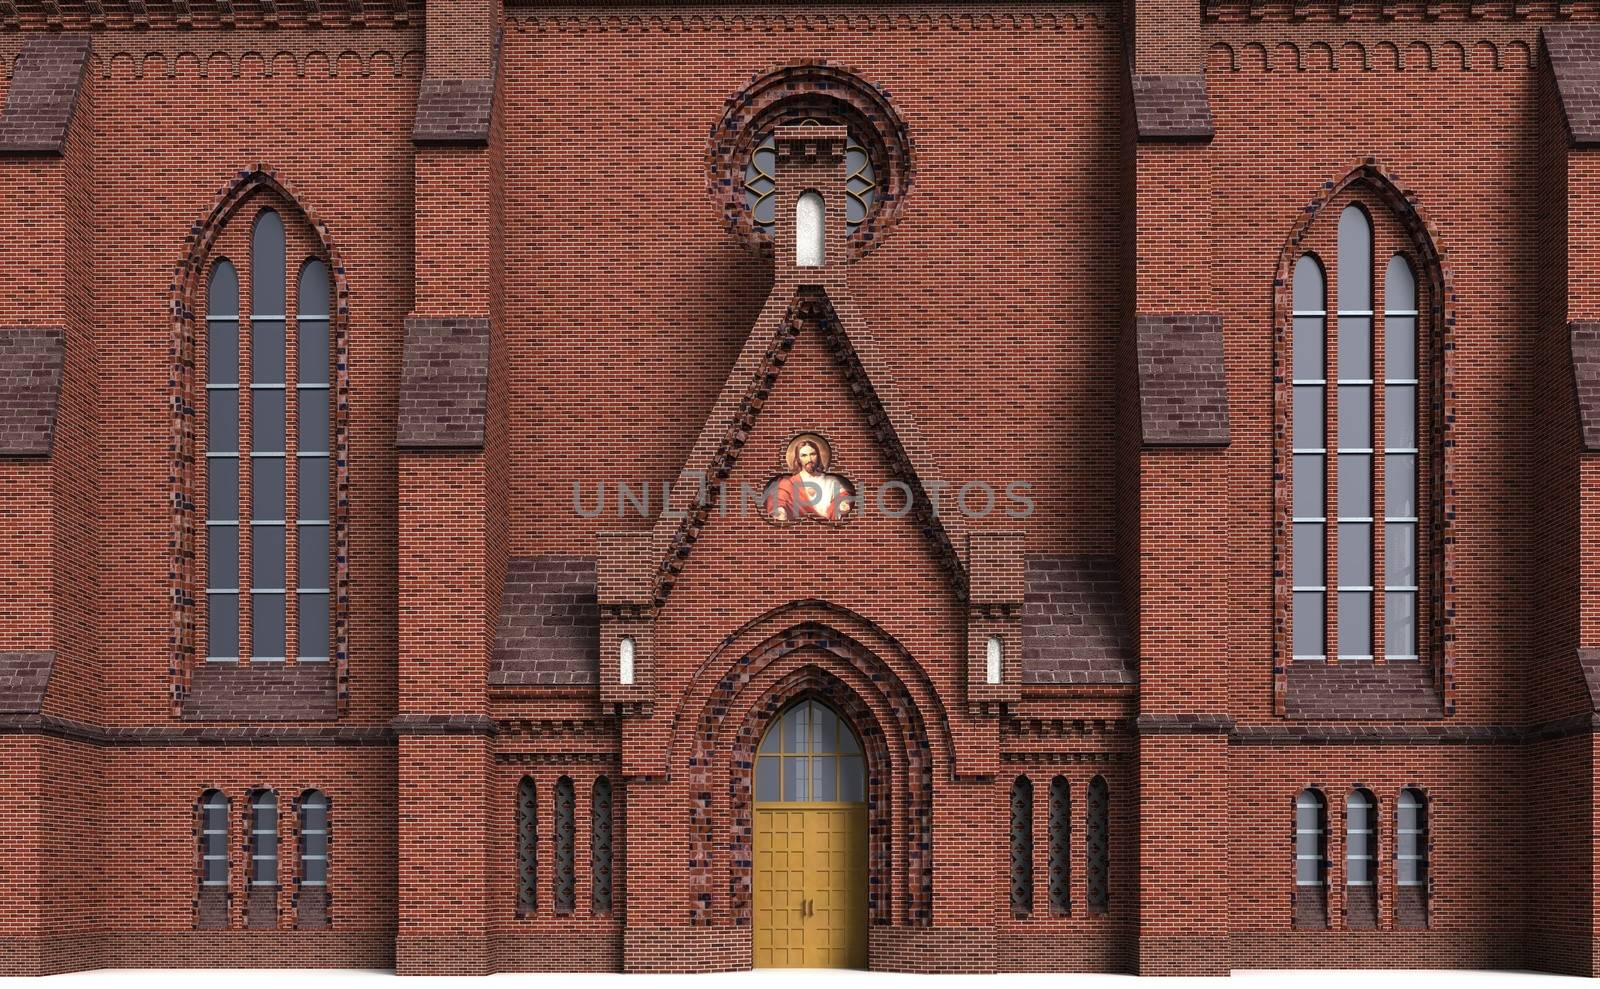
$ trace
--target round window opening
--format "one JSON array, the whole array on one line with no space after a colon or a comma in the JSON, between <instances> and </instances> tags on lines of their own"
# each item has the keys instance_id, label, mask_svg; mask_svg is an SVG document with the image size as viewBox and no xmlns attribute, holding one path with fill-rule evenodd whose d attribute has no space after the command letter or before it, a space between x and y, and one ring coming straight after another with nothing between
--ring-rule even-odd
<instances>
[{"instance_id":1,"label":"round window opening","mask_svg":"<svg viewBox=\"0 0 1600 989\"><path fill-rule=\"evenodd\" d=\"M865 799L865 770L863 750L851 726L826 705L810 698L789 707L770 724L759 746L756 770L756 801L763 803L862 803Z\"/></svg>"},{"instance_id":2,"label":"round window opening","mask_svg":"<svg viewBox=\"0 0 1600 989\"><path fill-rule=\"evenodd\" d=\"M770 131L753 150L744 172L745 203L756 229L770 236L773 229L776 192L775 175L776 139ZM852 133L847 135L845 150L845 189L847 196L847 234L854 235L873 208L878 192L877 173L867 149ZM803 124L820 124L816 119L807 119Z\"/></svg>"}]
</instances>

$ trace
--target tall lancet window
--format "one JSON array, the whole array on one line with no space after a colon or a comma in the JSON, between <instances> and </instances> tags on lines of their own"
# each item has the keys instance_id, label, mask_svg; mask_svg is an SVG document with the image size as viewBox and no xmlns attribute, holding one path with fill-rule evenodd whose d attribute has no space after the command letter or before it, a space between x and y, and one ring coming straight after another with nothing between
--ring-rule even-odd
<instances>
[{"instance_id":1,"label":"tall lancet window","mask_svg":"<svg viewBox=\"0 0 1600 989\"><path fill-rule=\"evenodd\" d=\"M206 292L206 659L227 662L327 662L333 654L333 421L330 269L325 259L299 254L292 269L288 258L308 245L307 231L287 231L279 212L266 207L250 218L247 251L243 236L234 241L240 252L213 264ZM248 293L248 306L241 311L241 292Z\"/></svg>"},{"instance_id":2,"label":"tall lancet window","mask_svg":"<svg viewBox=\"0 0 1600 989\"><path fill-rule=\"evenodd\" d=\"M813 189L801 194L797 201L795 222L796 244L796 265L809 267L822 266L825 261L825 204L822 196Z\"/></svg>"},{"instance_id":3,"label":"tall lancet window","mask_svg":"<svg viewBox=\"0 0 1600 989\"><path fill-rule=\"evenodd\" d=\"M1418 660L1425 555L1420 523L1427 500L1421 411L1428 405L1427 352L1420 347L1418 278L1390 219L1352 202L1340 212L1336 238L1322 240L1323 256L1301 255L1293 268L1291 453L1292 457L1292 655L1295 660ZM1331 313L1325 306L1329 294L1337 301Z\"/></svg>"}]
</instances>

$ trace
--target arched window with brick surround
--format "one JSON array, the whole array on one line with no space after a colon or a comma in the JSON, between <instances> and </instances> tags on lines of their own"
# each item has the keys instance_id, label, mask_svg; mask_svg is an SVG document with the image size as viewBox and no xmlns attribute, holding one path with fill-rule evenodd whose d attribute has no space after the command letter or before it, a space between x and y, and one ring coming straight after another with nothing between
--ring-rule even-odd
<instances>
[{"instance_id":1,"label":"arched window with brick surround","mask_svg":"<svg viewBox=\"0 0 1600 989\"><path fill-rule=\"evenodd\" d=\"M343 353L347 315L342 269L326 229L269 169L240 172L206 217L194 224L172 288L174 347L172 383L174 533L172 566L174 707L201 718L223 717L216 705L239 681L226 667L265 664L337 663L325 681L327 704L343 707L348 695L334 687L343 682L348 583L343 565L348 513L338 494L345 482L348 375Z\"/></svg>"},{"instance_id":2,"label":"arched window with brick surround","mask_svg":"<svg viewBox=\"0 0 1600 989\"><path fill-rule=\"evenodd\" d=\"M1414 786L1400 790L1396 804L1395 821L1395 880L1396 884L1395 919L1398 927L1419 929L1428 927L1428 888L1430 871L1429 850L1429 813L1426 795Z\"/></svg>"},{"instance_id":3,"label":"arched window with brick surround","mask_svg":"<svg viewBox=\"0 0 1600 989\"><path fill-rule=\"evenodd\" d=\"M1295 881L1293 922L1296 928L1317 929L1327 928L1327 804L1321 793L1308 787L1297 795L1294 802L1294 869Z\"/></svg>"},{"instance_id":4,"label":"arched window with brick surround","mask_svg":"<svg viewBox=\"0 0 1600 989\"><path fill-rule=\"evenodd\" d=\"M199 890L196 899L195 927L203 929L228 928L230 921L229 892L230 878L229 859L230 801L220 790L210 789L202 794L196 807L197 821Z\"/></svg>"},{"instance_id":5,"label":"arched window with brick surround","mask_svg":"<svg viewBox=\"0 0 1600 989\"><path fill-rule=\"evenodd\" d=\"M328 925L328 901L327 894L331 837L330 802L326 794L315 788L302 793L299 799L299 842L300 864L297 897L297 928L302 929L321 929Z\"/></svg>"},{"instance_id":6,"label":"arched window with brick surround","mask_svg":"<svg viewBox=\"0 0 1600 989\"><path fill-rule=\"evenodd\" d=\"M1345 886L1347 926L1352 929L1371 929L1377 926L1377 896L1376 873L1377 849L1377 809L1373 793L1359 786L1348 795L1346 808L1345 861Z\"/></svg>"},{"instance_id":7,"label":"arched window with brick surround","mask_svg":"<svg viewBox=\"0 0 1600 989\"><path fill-rule=\"evenodd\" d=\"M1280 260L1279 378L1277 447L1280 519L1276 544L1279 630L1276 652L1290 660L1274 676L1287 681L1278 711L1315 716L1381 715L1407 697L1413 712L1430 691L1435 705L1452 706L1449 647L1451 576L1449 437L1453 415L1449 274L1417 205L1376 165L1369 162L1329 188L1302 216ZM1294 689L1325 664L1350 664L1361 677L1357 693L1341 693L1348 711L1317 711L1319 691Z\"/></svg>"}]
</instances>

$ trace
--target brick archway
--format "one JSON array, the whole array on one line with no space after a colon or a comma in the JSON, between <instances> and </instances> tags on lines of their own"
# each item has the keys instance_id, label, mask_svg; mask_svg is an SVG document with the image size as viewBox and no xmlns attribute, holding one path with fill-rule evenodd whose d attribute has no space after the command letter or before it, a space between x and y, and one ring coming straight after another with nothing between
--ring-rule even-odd
<instances>
[{"instance_id":1,"label":"brick archway","mask_svg":"<svg viewBox=\"0 0 1600 989\"><path fill-rule=\"evenodd\" d=\"M862 644L821 623L807 622L770 637L735 660L710 692L697 719L689 765L692 798L689 809L691 889L690 924L713 927L721 917L734 926L751 925L752 804L755 749L769 720L795 698L810 693L827 700L854 724L868 758L869 922L876 927L901 922L912 927L931 924L932 862L932 756L925 722L909 691L889 667ZM726 869L725 904L717 910L717 877Z\"/></svg>"}]
</instances>

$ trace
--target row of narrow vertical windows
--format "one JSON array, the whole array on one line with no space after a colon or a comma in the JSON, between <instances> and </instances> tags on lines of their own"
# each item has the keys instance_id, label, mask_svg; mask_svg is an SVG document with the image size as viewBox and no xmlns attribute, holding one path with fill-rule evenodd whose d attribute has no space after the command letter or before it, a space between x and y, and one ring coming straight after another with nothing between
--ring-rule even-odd
<instances>
[{"instance_id":1,"label":"row of narrow vertical windows","mask_svg":"<svg viewBox=\"0 0 1600 989\"><path fill-rule=\"evenodd\" d=\"M1010 799L1010 864L1012 916L1019 918L1032 917L1035 908L1034 843L1034 785L1027 776L1018 776L1013 783ZM1071 916L1071 872L1072 850L1071 817L1072 800L1071 787L1065 776L1054 776L1048 791L1047 835L1049 915ZM1109 788L1103 776L1095 776L1087 788L1084 837L1086 904L1089 915L1104 914L1109 906Z\"/></svg>"},{"instance_id":2,"label":"row of narrow vertical windows","mask_svg":"<svg viewBox=\"0 0 1600 989\"><path fill-rule=\"evenodd\" d=\"M1427 889L1430 867L1429 818L1427 800L1422 791L1410 786L1399 791L1394 812L1395 909L1399 926L1426 926ZM1295 846L1296 926L1327 927L1326 898L1331 864L1328 855L1328 807L1322 792L1309 788L1300 792L1295 799ZM1345 866L1346 914L1351 927L1376 927L1377 918L1378 806L1372 792L1359 786L1347 796L1345 820Z\"/></svg>"},{"instance_id":3,"label":"row of narrow vertical windows","mask_svg":"<svg viewBox=\"0 0 1600 989\"><path fill-rule=\"evenodd\" d=\"M562 775L554 785L550 894L552 913L568 916L576 911L576 797L573 779ZM611 781L603 775L595 780L590 790L589 823L590 906L592 915L603 916L613 913L613 790ZM537 783L525 775L517 786L518 883L517 915L532 918L538 910L540 889L540 808Z\"/></svg>"},{"instance_id":4,"label":"row of narrow vertical windows","mask_svg":"<svg viewBox=\"0 0 1600 989\"><path fill-rule=\"evenodd\" d=\"M288 283L284 224L277 213L267 208L256 215L248 260L238 266L226 257L213 264L206 297L207 659L216 662L328 661L331 651L331 540L330 273L324 260L309 257L299 268L295 312L287 311ZM251 305L240 312L240 277L248 281Z\"/></svg>"},{"instance_id":5,"label":"row of narrow vertical windows","mask_svg":"<svg viewBox=\"0 0 1600 989\"><path fill-rule=\"evenodd\" d=\"M252 887L277 889L281 884L280 814L278 793L271 788L250 791L247 808L248 883ZM296 802L299 869L293 879L299 889L327 887L330 839L329 800L321 790L304 791ZM201 889L228 889L230 882L232 861L230 854L231 800L219 790L205 791L201 798L199 840Z\"/></svg>"},{"instance_id":6,"label":"row of narrow vertical windows","mask_svg":"<svg viewBox=\"0 0 1600 989\"><path fill-rule=\"evenodd\" d=\"M1327 267L1311 253L1298 258L1293 274L1292 419L1292 652L1296 660L1324 660L1331 650L1339 659L1417 660L1419 568L1418 303L1415 271L1403 253L1393 252L1385 264L1380 306L1374 295L1374 242L1372 222L1362 206L1351 204L1339 216L1336 252ZM1329 271L1336 285L1337 310L1327 311ZM1383 547L1383 565L1376 565L1375 545ZM1335 334L1328 336L1330 316L1335 322ZM1380 607L1382 636L1376 635Z\"/></svg>"}]
</instances>

